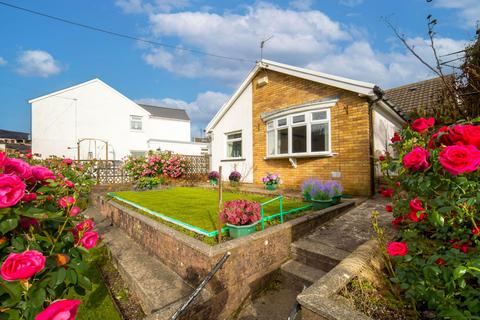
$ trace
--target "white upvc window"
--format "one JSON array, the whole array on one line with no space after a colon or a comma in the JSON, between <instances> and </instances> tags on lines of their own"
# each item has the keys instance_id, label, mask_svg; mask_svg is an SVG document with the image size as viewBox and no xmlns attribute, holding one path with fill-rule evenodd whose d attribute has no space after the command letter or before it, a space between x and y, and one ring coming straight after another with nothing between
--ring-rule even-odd
<instances>
[{"instance_id":1,"label":"white upvc window","mask_svg":"<svg viewBox=\"0 0 480 320\"><path fill-rule=\"evenodd\" d=\"M136 131L141 131L142 129L142 116L138 116L132 115L130 117L130 129Z\"/></svg>"},{"instance_id":2,"label":"white upvc window","mask_svg":"<svg viewBox=\"0 0 480 320\"><path fill-rule=\"evenodd\" d=\"M241 158L242 158L242 133L241 131L238 131L234 132L226 133L226 158L230 159Z\"/></svg>"},{"instance_id":3,"label":"white upvc window","mask_svg":"<svg viewBox=\"0 0 480 320\"><path fill-rule=\"evenodd\" d=\"M267 120L267 158L284 157L314 156L331 155L331 149L330 114L330 109L326 108L322 109L312 110L294 113Z\"/></svg>"}]
</instances>

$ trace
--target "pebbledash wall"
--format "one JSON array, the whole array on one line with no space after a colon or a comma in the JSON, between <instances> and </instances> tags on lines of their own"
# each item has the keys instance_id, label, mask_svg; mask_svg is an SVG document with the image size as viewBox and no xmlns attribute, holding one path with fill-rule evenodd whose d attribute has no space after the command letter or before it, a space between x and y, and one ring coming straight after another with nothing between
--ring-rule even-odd
<instances>
[{"instance_id":1,"label":"pebbledash wall","mask_svg":"<svg viewBox=\"0 0 480 320\"><path fill-rule=\"evenodd\" d=\"M275 172L280 174L285 185L298 188L302 181L309 177L313 177L326 180L332 180L332 172L341 172L340 180L345 189L345 193L360 195L370 195L370 140L369 107L366 98L362 98L356 93L268 70L268 84L261 86L256 85L257 79L266 76L262 73L258 74L253 81L253 105L252 109L253 117L253 181L257 183L266 172ZM265 159L266 153L266 125L261 118L261 113L268 112L333 96L338 96L339 100L336 105L331 108L331 145L334 156L305 158L297 158L297 168L292 166L288 158L276 159Z\"/></svg>"}]
</instances>

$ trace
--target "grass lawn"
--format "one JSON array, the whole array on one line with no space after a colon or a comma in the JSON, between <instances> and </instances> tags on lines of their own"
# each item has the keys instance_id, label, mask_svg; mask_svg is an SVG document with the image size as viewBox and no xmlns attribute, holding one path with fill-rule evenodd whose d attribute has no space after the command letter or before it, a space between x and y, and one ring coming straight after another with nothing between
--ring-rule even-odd
<instances>
[{"instance_id":1,"label":"grass lawn","mask_svg":"<svg viewBox=\"0 0 480 320\"><path fill-rule=\"evenodd\" d=\"M174 187L166 189L150 191L144 191L138 192L134 191L116 192L114 194L126 200L133 202L151 210L200 228L207 231L213 231L217 229L218 199L218 190L190 187ZM223 192L223 200L226 201L240 199L251 200L263 203L275 197L275 196L266 196L244 193ZM305 206L303 201L283 198L283 210L286 211ZM279 202L276 201L265 206L265 215L269 215L279 213Z\"/></svg>"}]
</instances>

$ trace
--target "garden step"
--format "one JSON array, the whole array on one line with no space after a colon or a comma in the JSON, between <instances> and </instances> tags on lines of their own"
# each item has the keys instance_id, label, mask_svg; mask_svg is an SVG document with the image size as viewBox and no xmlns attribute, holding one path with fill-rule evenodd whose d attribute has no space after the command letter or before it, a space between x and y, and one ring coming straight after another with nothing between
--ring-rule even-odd
<instances>
[{"instance_id":1,"label":"garden step","mask_svg":"<svg viewBox=\"0 0 480 320\"><path fill-rule=\"evenodd\" d=\"M307 238L303 238L298 240L291 245L293 259L311 267L320 269L327 272L333 268L342 260L348 256L350 252L341 249L335 248L320 242Z\"/></svg>"},{"instance_id":2,"label":"garden step","mask_svg":"<svg viewBox=\"0 0 480 320\"><path fill-rule=\"evenodd\" d=\"M165 315L154 319L168 319L188 296L190 295L193 290L182 278L138 245L121 230L114 227L107 227L103 226L102 231L104 242L108 247L112 255L112 259L118 270L127 283L130 290L134 292L139 299L140 303L146 314L162 314ZM203 301L209 297L208 292L204 291L197 299Z\"/></svg>"},{"instance_id":3,"label":"garden step","mask_svg":"<svg viewBox=\"0 0 480 320\"><path fill-rule=\"evenodd\" d=\"M312 284L317 280L322 277L325 273L324 271L304 264L294 260L289 260L281 266L281 270L282 274L286 279L291 281L296 287L300 287L304 285L308 286Z\"/></svg>"}]
</instances>

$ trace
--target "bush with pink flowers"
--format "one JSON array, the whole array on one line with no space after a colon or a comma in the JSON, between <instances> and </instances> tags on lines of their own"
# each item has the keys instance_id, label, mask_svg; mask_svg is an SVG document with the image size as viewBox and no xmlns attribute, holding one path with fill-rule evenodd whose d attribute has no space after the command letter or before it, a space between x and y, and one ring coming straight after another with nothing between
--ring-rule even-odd
<instances>
[{"instance_id":1,"label":"bush with pink flowers","mask_svg":"<svg viewBox=\"0 0 480 320\"><path fill-rule=\"evenodd\" d=\"M87 178L80 177L79 169L74 162L63 159L48 160L42 162L50 166L39 165L40 161L31 158L26 158L32 165L21 159L9 157L0 151L0 319L64 319L68 312L70 319L74 319L80 302L76 300L61 300L73 291L81 294L91 288L91 282L85 275L87 267L85 261L89 254L89 249L95 247L98 241L98 234L93 229L95 223L81 213L86 204L84 197L89 183Z\"/></svg>"},{"instance_id":2,"label":"bush with pink flowers","mask_svg":"<svg viewBox=\"0 0 480 320\"><path fill-rule=\"evenodd\" d=\"M220 214L220 220L225 223L239 226L253 224L261 219L260 210L260 203L254 201L244 200L234 200L230 201L225 201L223 209Z\"/></svg>"},{"instance_id":3,"label":"bush with pink flowers","mask_svg":"<svg viewBox=\"0 0 480 320\"><path fill-rule=\"evenodd\" d=\"M381 168L390 185L381 192L387 197L392 197L392 203L386 207L386 211L392 212L392 223L398 232L395 241L385 245L392 264L390 279L407 302L415 305L419 318L429 315L434 318L463 319L479 318L480 314L480 128L477 123L457 124L435 128L433 118L425 119L419 118L392 138L392 145L399 157L395 159L387 154L384 161L380 161Z\"/></svg>"}]
</instances>

